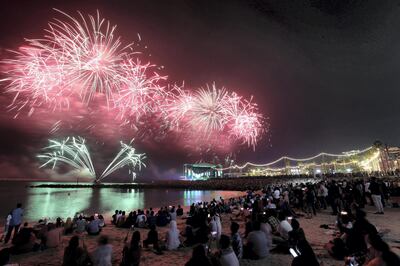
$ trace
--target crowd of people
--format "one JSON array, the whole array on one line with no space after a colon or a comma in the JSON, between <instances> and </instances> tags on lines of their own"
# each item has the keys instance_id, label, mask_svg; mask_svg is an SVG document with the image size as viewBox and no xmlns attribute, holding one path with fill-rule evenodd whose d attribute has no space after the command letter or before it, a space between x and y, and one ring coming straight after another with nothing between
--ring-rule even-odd
<instances>
[{"instance_id":1,"label":"crowd of people","mask_svg":"<svg viewBox=\"0 0 400 266\"><path fill-rule=\"evenodd\" d=\"M271 253L287 254L293 256L292 265L321 265L300 224L301 219L311 219L327 208L336 218L336 224L334 228L330 225L320 225L324 228L336 230L336 234L325 246L327 253L337 260L343 260L343 265L386 265L400 265L399 258L382 238L375 226L368 221L364 209L366 205L373 205L376 209L375 215L384 215L384 211L390 204L390 192L394 185L393 181L373 177L366 179L319 179L315 182L283 183L268 184L256 190L248 190L243 197L225 199L221 197L208 202L193 203L187 212L180 206L166 206L157 210L151 209L132 211L116 210L108 225L101 213L86 217L78 212L73 218L67 218L65 222L59 217L53 222L42 220L31 227L25 222L21 229L23 210L20 204L6 217L5 243L12 239L12 247L6 248L0 251L0 265L4 265L9 255L59 247L63 235L72 235L64 251L63 266L93 265L112 266L113 258L118 257L120 265L140 265L143 250L148 250L160 255L176 250L192 248L192 257L187 261L186 266L203 265L239 266L241 260L267 260ZM112 245L106 235L102 234L102 229L107 225L127 230L122 254L114 254ZM92 252L88 252L83 235L98 236L98 247ZM230 224L229 230L225 232L222 224L223 219ZM185 227L178 230L177 221L184 221ZM167 227L166 233L162 236L158 230L163 227Z\"/></svg>"}]
</instances>

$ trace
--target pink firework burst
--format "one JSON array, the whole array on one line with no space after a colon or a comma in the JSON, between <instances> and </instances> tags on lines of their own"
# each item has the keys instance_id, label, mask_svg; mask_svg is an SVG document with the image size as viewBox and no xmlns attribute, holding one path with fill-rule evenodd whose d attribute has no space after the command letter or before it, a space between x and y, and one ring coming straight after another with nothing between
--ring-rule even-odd
<instances>
[{"instance_id":1,"label":"pink firework burst","mask_svg":"<svg viewBox=\"0 0 400 266\"><path fill-rule=\"evenodd\" d=\"M6 79L2 80L8 82L6 91L15 94L14 98L9 108L19 111L26 107L29 107L29 114L32 114L35 109L45 105L55 109L69 106L68 98L72 92L68 89L67 82L63 73L63 65L58 62L57 57L53 54L51 50L42 49L40 45L34 41L30 41L30 46L21 47L19 51L14 52L16 56L12 59L4 59Z\"/></svg>"},{"instance_id":2,"label":"pink firework burst","mask_svg":"<svg viewBox=\"0 0 400 266\"><path fill-rule=\"evenodd\" d=\"M56 10L66 17L66 21L55 19L55 21L49 23L48 35L45 36L48 43L53 44L53 49L57 49L57 54L61 58L64 65L65 73L69 80L73 81L75 88L85 103L90 102L97 92L102 93L106 95L107 103L114 98L114 94L119 92L121 69L121 65L124 59L131 54L127 52L130 45L123 47L120 37L115 37L116 25L111 25L110 22L100 17L99 11L96 17L89 15L88 20L79 12L80 19L77 19L61 11Z\"/></svg>"},{"instance_id":3,"label":"pink firework burst","mask_svg":"<svg viewBox=\"0 0 400 266\"><path fill-rule=\"evenodd\" d=\"M143 64L138 60L129 59L125 61L121 66L121 74L120 78L122 82L119 93L115 98L115 102L121 117L124 121L128 121L132 119L136 122L142 117L143 117L150 113L151 114L162 112L162 104L168 96L168 91L166 91L164 87L160 85L160 82L166 80L168 77L159 75L155 70L156 66L149 63Z\"/></svg>"},{"instance_id":4,"label":"pink firework burst","mask_svg":"<svg viewBox=\"0 0 400 266\"><path fill-rule=\"evenodd\" d=\"M263 117L258 111L257 106L250 101L245 100L233 92L229 92L224 88L218 89L214 83L212 86L206 86L206 88L201 88L195 92L191 92L180 89L176 89L177 93L174 100L170 103L169 114L176 131L193 139L200 145L209 143L213 140L219 140L214 144L222 143L221 140L224 139L224 146L232 146L225 143L228 139L230 143L238 141L249 145L255 147L263 131Z\"/></svg>"},{"instance_id":5,"label":"pink firework burst","mask_svg":"<svg viewBox=\"0 0 400 266\"><path fill-rule=\"evenodd\" d=\"M80 19L76 19L58 10L57 11L64 16L65 20L55 19L50 23L45 35L42 39L27 39L27 45L18 50L14 59L7 59L2 61L5 66L5 70L7 86L6 91L16 94L12 104L14 108L20 109L26 106L32 108L44 105L50 105L54 107L69 106L70 97L77 97L87 104L98 94L106 95L107 106L114 104L114 95L119 93L121 82L121 63L132 54L127 52L130 45L123 47L119 38L114 38L116 26L111 26L109 22L102 19L98 12L96 17L88 15L88 22L79 11Z\"/></svg>"},{"instance_id":6,"label":"pink firework burst","mask_svg":"<svg viewBox=\"0 0 400 266\"><path fill-rule=\"evenodd\" d=\"M256 104L246 100L239 98L239 100L234 102L230 109L230 121L228 124L230 134L235 138L251 146L255 147L262 134L265 130L263 116L259 112Z\"/></svg>"}]
</instances>

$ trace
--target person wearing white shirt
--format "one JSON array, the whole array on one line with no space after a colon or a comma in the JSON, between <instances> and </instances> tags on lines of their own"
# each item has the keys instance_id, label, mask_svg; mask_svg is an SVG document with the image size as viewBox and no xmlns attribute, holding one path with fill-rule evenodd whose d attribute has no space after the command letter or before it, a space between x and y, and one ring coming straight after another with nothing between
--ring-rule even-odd
<instances>
[{"instance_id":1,"label":"person wearing white shirt","mask_svg":"<svg viewBox=\"0 0 400 266\"><path fill-rule=\"evenodd\" d=\"M279 199L280 197L280 190L277 188L276 188L273 193L273 196L275 200Z\"/></svg>"},{"instance_id":2,"label":"person wearing white shirt","mask_svg":"<svg viewBox=\"0 0 400 266\"><path fill-rule=\"evenodd\" d=\"M220 250L219 251L219 261L221 266L239 266L239 261L236 255L230 245L230 239L229 237L225 235L221 235L221 237L219 241Z\"/></svg>"},{"instance_id":3,"label":"person wearing white shirt","mask_svg":"<svg viewBox=\"0 0 400 266\"><path fill-rule=\"evenodd\" d=\"M144 228L146 225L146 217L144 213L142 212L144 211L140 211L140 212L136 219L136 225L140 228Z\"/></svg>"},{"instance_id":4,"label":"person wearing white shirt","mask_svg":"<svg viewBox=\"0 0 400 266\"><path fill-rule=\"evenodd\" d=\"M293 230L292 226L290 224L286 219L285 215L283 215L282 213L279 215L280 223L278 226L277 231L278 231L280 236L285 240L288 240L289 237L288 234L291 230Z\"/></svg>"},{"instance_id":5,"label":"person wearing white shirt","mask_svg":"<svg viewBox=\"0 0 400 266\"><path fill-rule=\"evenodd\" d=\"M260 223L260 231L264 232L265 235L267 240L267 245L269 251L272 245L272 229L269 223L265 221L264 221Z\"/></svg>"},{"instance_id":6,"label":"person wearing white shirt","mask_svg":"<svg viewBox=\"0 0 400 266\"><path fill-rule=\"evenodd\" d=\"M98 243L99 244L97 248L94 252L92 257L93 259L93 265L96 266L112 266L112 247L108 242L108 237L104 236L100 236Z\"/></svg>"},{"instance_id":7,"label":"person wearing white shirt","mask_svg":"<svg viewBox=\"0 0 400 266\"><path fill-rule=\"evenodd\" d=\"M173 250L177 249L180 245L179 234L179 230L177 229L177 225L176 221L172 220L169 225L170 227L166 235L166 249L169 250Z\"/></svg>"},{"instance_id":8,"label":"person wearing white shirt","mask_svg":"<svg viewBox=\"0 0 400 266\"><path fill-rule=\"evenodd\" d=\"M257 221L253 223L253 231L250 232L247 238L247 242L246 251L245 257L251 259L261 259L268 256L269 252L268 241L265 235L265 233L260 230L260 223L261 222Z\"/></svg>"}]
</instances>

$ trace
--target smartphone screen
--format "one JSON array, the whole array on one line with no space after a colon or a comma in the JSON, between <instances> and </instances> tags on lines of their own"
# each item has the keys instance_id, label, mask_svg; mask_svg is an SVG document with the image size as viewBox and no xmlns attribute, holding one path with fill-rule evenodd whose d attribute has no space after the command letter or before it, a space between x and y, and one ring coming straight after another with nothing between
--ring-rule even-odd
<instances>
[{"instance_id":1,"label":"smartphone screen","mask_svg":"<svg viewBox=\"0 0 400 266\"><path fill-rule=\"evenodd\" d=\"M289 250L291 254L294 258L298 256L298 255L294 249L292 248L289 249Z\"/></svg>"}]
</instances>

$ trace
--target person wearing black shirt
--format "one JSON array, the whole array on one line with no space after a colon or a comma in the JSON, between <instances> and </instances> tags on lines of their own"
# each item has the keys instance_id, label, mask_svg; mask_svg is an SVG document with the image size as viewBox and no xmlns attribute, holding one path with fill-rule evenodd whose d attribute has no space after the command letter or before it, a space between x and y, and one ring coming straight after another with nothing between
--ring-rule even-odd
<instances>
[{"instance_id":1,"label":"person wearing black shirt","mask_svg":"<svg viewBox=\"0 0 400 266\"><path fill-rule=\"evenodd\" d=\"M384 214L384 210L382 202L382 198L381 196L382 194L380 185L376 182L376 178L372 176L370 184L369 189L371 192L371 196L377 211L375 214Z\"/></svg>"},{"instance_id":2,"label":"person wearing black shirt","mask_svg":"<svg viewBox=\"0 0 400 266\"><path fill-rule=\"evenodd\" d=\"M157 232L155 224L150 227L150 231L148 232L147 239L146 238L143 242L145 248L152 244L154 249L158 252L161 252L161 250L159 246L158 232Z\"/></svg>"}]
</instances>

